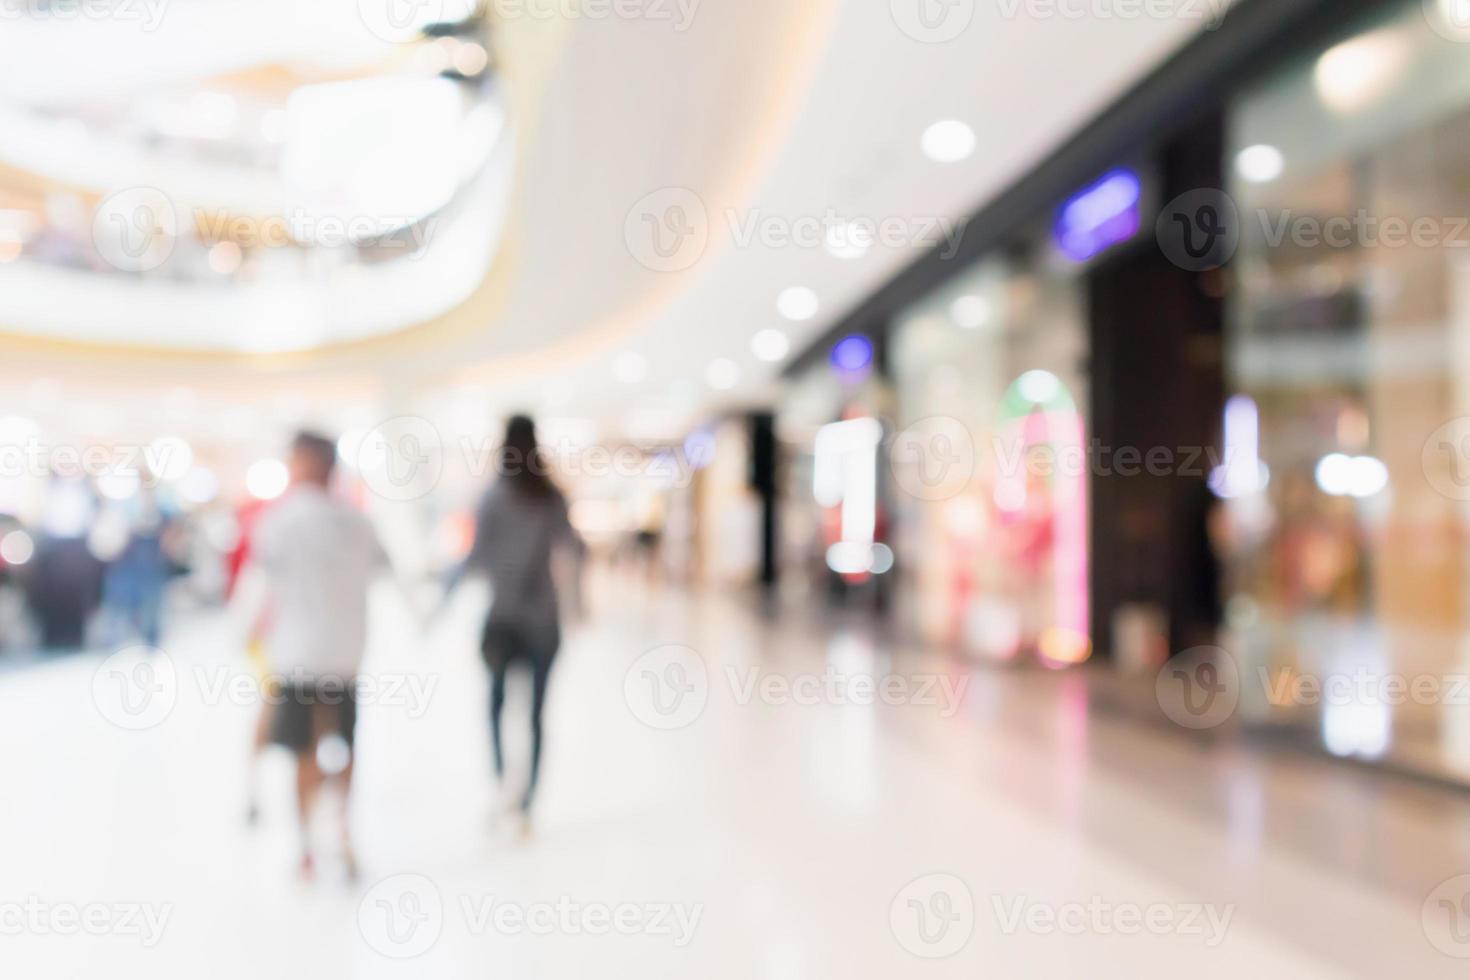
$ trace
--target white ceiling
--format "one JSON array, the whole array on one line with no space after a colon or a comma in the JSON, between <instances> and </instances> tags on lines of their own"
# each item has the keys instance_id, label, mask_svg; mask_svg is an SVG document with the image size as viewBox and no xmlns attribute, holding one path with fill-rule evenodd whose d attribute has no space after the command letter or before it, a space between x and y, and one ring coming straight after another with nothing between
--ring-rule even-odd
<instances>
[{"instance_id":1,"label":"white ceiling","mask_svg":"<svg viewBox=\"0 0 1470 980\"><path fill-rule=\"evenodd\" d=\"M700 402L749 397L778 370L751 357L749 339L761 327L781 326L798 349L918 255L918 246L876 249L855 262L836 259L820 248L743 246L732 243L724 211L788 220L836 212L845 217L898 218L921 230L933 219L958 220L1007 187L1094 114L1203 27L1199 20L1006 19L999 4L973 4L973 22L956 40L941 44L920 43L900 30L889 4L870 0L792 5L774 0L747 0L740 4L705 3L684 35L647 23L583 23L572 33L545 99L545 114L527 149L518 275L500 323L485 326L476 353L504 358L568 337L598 337L553 363L575 379L572 409L603 417L640 408L666 410L699 393ZM623 232L630 209L652 191L686 187L702 197L711 219L711 244L701 261L684 273L650 272L630 254ZM935 164L919 148L926 126L945 117L966 121L980 138L976 154L960 164ZM774 311L778 291L795 284L812 287L822 300L821 314L804 324L783 323ZM712 357L732 357L744 367L748 385L726 396L704 389L704 369ZM627 348L648 356L649 378L634 388L617 382L609 364L613 352ZM507 388L505 400L537 404L535 381Z\"/></svg>"},{"instance_id":2,"label":"white ceiling","mask_svg":"<svg viewBox=\"0 0 1470 980\"><path fill-rule=\"evenodd\" d=\"M405 332L401 344L329 352L283 369L370 378L390 376L396 393L418 384L474 387L492 409L517 405L608 420L655 415L674 425L722 402L759 399L779 369L751 357L749 339L760 328L781 326L798 349L918 255L919 246L875 248L860 260L841 261L822 249L732 242L728 220L844 217L903 220L918 230L939 219L957 220L992 198L1136 80L1205 27L1196 16L1161 19L1035 19L1013 5L954 0L942 9L972 20L948 43L925 43L905 34L895 13L931 0L703 0L684 31L663 19L513 20L502 25L496 43L507 71L521 167L504 247L477 293L441 320ZM326 41L366 55L374 39L343 30L344 0L252 0L247 4L175 0L166 16L191 47L166 58L156 38L144 42L169 77L239 66L277 47L304 58ZM44 56L8 23L0 38L0 92L33 99L76 97L99 78L115 88L151 85L149 69L88 43L50 34ZM632 211L651 194L673 187L695 192L710 217L710 243L701 260L682 272L657 272L642 266L624 234ZM976 154L961 163L935 164L919 148L924 128L944 117L964 120L979 136ZM782 323L774 310L777 292L796 283L817 291L821 314L804 324ZM222 46L196 44L210 34L187 19L204 7L237 10L239 37ZM716 393L704 383L705 366L714 357L731 357L744 369L741 387ZM623 349L642 352L651 369L637 386L616 381L610 362ZM677 0L647 0L642 9L680 17ZM266 4L279 20L276 35L258 23ZM318 2L333 15L300 13Z\"/></svg>"}]
</instances>

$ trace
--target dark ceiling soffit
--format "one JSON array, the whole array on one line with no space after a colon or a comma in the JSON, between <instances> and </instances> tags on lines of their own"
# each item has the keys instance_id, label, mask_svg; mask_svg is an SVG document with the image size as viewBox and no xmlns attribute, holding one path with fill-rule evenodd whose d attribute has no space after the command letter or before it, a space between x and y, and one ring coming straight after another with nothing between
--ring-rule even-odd
<instances>
[{"instance_id":1,"label":"dark ceiling soffit","mask_svg":"<svg viewBox=\"0 0 1470 980\"><path fill-rule=\"evenodd\" d=\"M1243 84L1251 82L1277 59L1387 0L1240 0L1215 31L1203 33L1136 85L1024 177L970 217L958 247L948 259L933 247L860 303L788 364L782 376L799 375L823 358L836 340L851 333L882 334L895 314L1012 237L1023 226L1039 219L1076 189L1125 157L1160 142L1198 113L1215 109Z\"/></svg>"}]
</instances>

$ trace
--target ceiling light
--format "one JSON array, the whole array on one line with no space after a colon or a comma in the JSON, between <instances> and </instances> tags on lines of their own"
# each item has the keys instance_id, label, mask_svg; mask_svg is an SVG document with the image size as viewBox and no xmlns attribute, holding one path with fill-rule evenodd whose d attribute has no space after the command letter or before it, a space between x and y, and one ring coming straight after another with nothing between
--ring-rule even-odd
<instances>
[{"instance_id":1,"label":"ceiling light","mask_svg":"<svg viewBox=\"0 0 1470 980\"><path fill-rule=\"evenodd\" d=\"M1236 169L1241 178L1251 183L1268 183L1278 178L1284 172L1285 158L1281 151L1272 145L1257 144L1244 149L1236 156Z\"/></svg>"},{"instance_id":2,"label":"ceiling light","mask_svg":"<svg viewBox=\"0 0 1470 980\"><path fill-rule=\"evenodd\" d=\"M951 317L958 326L967 329L978 329L986 325L991 319L991 304L986 298L976 295L963 295L952 302L950 309Z\"/></svg>"},{"instance_id":3,"label":"ceiling light","mask_svg":"<svg viewBox=\"0 0 1470 980\"><path fill-rule=\"evenodd\" d=\"M925 154L934 161L944 163L952 163L961 161L971 156L975 149L977 140L973 130L966 124L957 120L944 120L931 125L924 133L922 139L922 147Z\"/></svg>"},{"instance_id":4,"label":"ceiling light","mask_svg":"<svg viewBox=\"0 0 1470 980\"><path fill-rule=\"evenodd\" d=\"M258 499L268 501L280 497L289 486L289 472L285 464L275 459L261 459L251 465L246 474L246 486L249 493Z\"/></svg>"},{"instance_id":5,"label":"ceiling light","mask_svg":"<svg viewBox=\"0 0 1470 980\"><path fill-rule=\"evenodd\" d=\"M622 352L615 358L613 366L615 375L619 381L625 384L638 384L646 378L648 371L648 363L647 358L637 352Z\"/></svg>"},{"instance_id":6,"label":"ceiling light","mask_svg":"<svg viewBox=\"0 0 1470 980\"><path fill-rule=\"evenodd\" d=\"M1314 69L1314 79L1319 96L1330 109L1342 113L1350 113L1363 109L1381 97L1399 77L1408 59L1408 51L1403 37L1390 31L1376 31L1348 40L1330 49L1319 58Z\"/></svg>"},{"instance_id":7,"label":"ceiling light","mask_svg":"<svg viewBox=\"0 0 1470 980\"><path fill-rule=\"evenodd\" d=\"M779 362L787 356L790 350L790 341L785 333L777 329L765 329L756 333L752 339L751 346L752 353L760 360L766 362Z\"/></svg>"},{"instance_id":8,"label":"ceiling light","mask_svg":"<svg viewBox=\"0 0 1470 980\"><path fill-rule=\"evenodd\" d=\"M817 314L820 304L815 291L805 287L791 287L781 292L777 300L777 310L785 318L797 322L809 320Z\"/></svg>"},{"instance_id":9,"label":"ceiling light","mask_svg":"<svg viewBox=\"0 0 1470 980\"><path fill-rule=\"evenodd\" d=\"M868 253L875 243L875 233L871 225L859 222L828 226L825 237L825 246L830 255L840 259L849 260L860 258Z\"/></svg>"},{"instance_id":10,"label":"ceiling light","mask_svg":"<svg viewBox=\"0 0 1470 980\"><path fill-rule=\"evenodd\" d=\"M1463 0L1432 0L1426 4L1432 8L1426 10L1431 28L1446 39L1460 43L1470 40L1470 5Z\"/></svg>"},{"instance_id":11,"label":"ceiling light","mask_svg":"<svg viewBox=\"0 0 1470 980\"><path fill-rule=\"evenodd\" d=\"M717 390L728 390L734 388L740 381L740 369L738 364L727 358L720 358L710 362L706 370L706 382L713 388Z\"/></svg>"}]
</instances>

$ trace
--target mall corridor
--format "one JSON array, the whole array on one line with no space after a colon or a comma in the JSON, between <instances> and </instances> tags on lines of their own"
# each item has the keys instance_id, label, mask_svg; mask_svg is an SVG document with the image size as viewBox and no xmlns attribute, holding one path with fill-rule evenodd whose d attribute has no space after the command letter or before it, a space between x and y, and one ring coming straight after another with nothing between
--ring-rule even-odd
<instances>
[{"instance_id":1,"label":"mall corridor","mask_svg":"<svg viewBox=\"0 0 1470 980\"><path fill-rule=\"evenodd\" d=\"M1470 0L0 0L0 980L295 980L1055 978L1431 978L1464 976L1470 960Z\"/></svg>"},{"instance_id":2,"label":"mall corridor","mask_svg":"<svg viewBox=\"0 0 1470 980\"><path fill-rule=\"evenodd\" d=\"M212 693L244 666L219 655L219 621L182 624L168 651L179 682L165 693L171 710L151 727L116 737L103 716L117 705L92 691L101 658L80 657L31 669L0 684L0 740L46 750L8 755L0 843L9 894L90 895L114 908L139 903L136 933L6 936L6 972L16 976L452 976L484 968L512 976L811 977L1136 976L1453 977L1461 968L1435 948L1440 911L1428 898L1448 869L1470 867L1470 800L1291 752L1217 747L1095 708L1079 679L964 669L897 649L854 625L769 627L742 601L602 582L591 619L572 630L551 701L545 794L529 838L496 826L470 599L424 633L390 612L377 617L366 676L417 679L363 709L359 795L355 805L362 879L350 884L329 860L314 887L293 877L288 772L268 764L262 824L246 827L242 766L255 704ZM689 705L642 687L672 662L688 666ZM903 679L866 705L853 678Z\"/></svg>"}]
</instances>

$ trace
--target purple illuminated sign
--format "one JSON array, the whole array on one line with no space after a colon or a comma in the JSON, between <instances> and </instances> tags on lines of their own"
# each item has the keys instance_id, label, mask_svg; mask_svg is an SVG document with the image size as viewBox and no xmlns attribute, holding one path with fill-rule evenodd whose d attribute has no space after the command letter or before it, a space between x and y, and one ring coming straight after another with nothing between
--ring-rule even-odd
<instances>
[{"instance_id":1,"label":"purple illuminated sign","mask_svg":"<svg viewBox=\"0 0 1470 980\"><path fill-rule=\"evenodd\" d=\"M1064 254L1075 261L1086 261L1112 246L1128 240L1136 234L1140 225L1141 181L1135 173L1126 169L1118 169L1110 172L1093 184L1075 194L1062 206L1054 231L1056 243Z\"/></svg>"},{"instance_id":2,"label":"purple illuminated sign","mask_svg":"<svg viewBox=\"0 0 1470 980\"><path fill-rule=\"evenodd\" d=\"M831 352L831 362L837 370L846 374L861 372L871 365L874 353L872 344L866 337L859 335L851 335L836 343Z\"/></svg>"}]
</instances>

